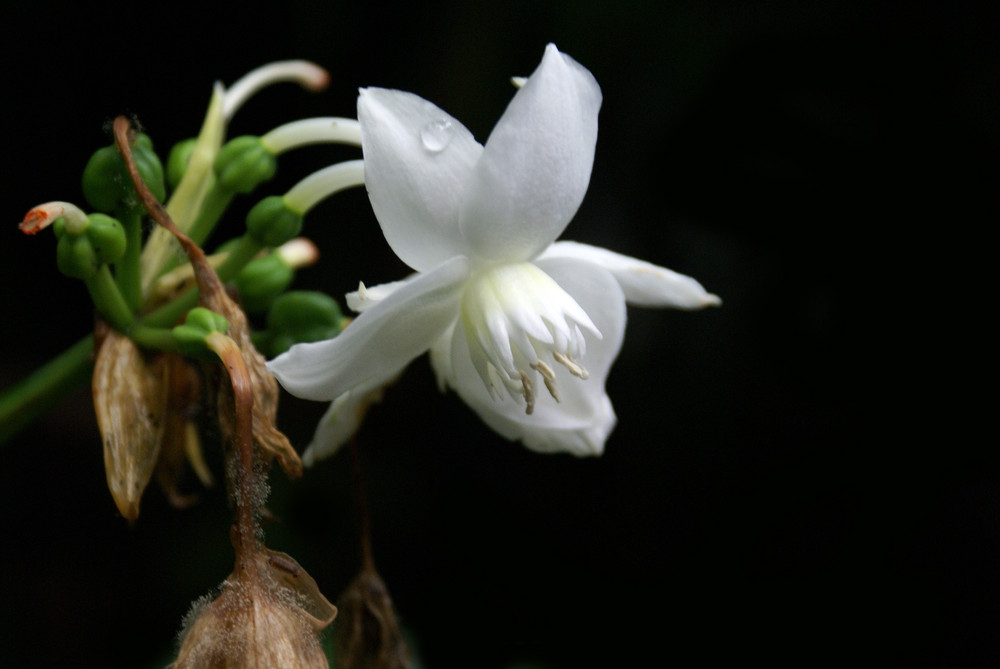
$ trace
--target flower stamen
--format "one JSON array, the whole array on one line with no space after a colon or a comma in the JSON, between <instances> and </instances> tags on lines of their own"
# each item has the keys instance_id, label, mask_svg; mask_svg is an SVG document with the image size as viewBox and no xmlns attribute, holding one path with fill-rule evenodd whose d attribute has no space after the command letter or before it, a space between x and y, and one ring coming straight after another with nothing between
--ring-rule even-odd
<instances>
[{"instance_id":1,"label":"flower stamen","mask_svg":"<svg viewBox=\"0 0 1000 669\"><path fill-rule=\"evenodd\" d=\"M533 383L524 370L519 370L522 384L522 390L526 403L525 414L530 415L534 412L535 400L534 385Z\"/></svg>"},{"instance_id":2,"label":"flower stamen","mask_svg":"<svg viewBox=\"0 0 1000 669\"><path fill-rule=\"evenodd\" d=\"M555 377L554 371L548 364L540 360L530 366L540 373L543 379L545 385L550 394L557 402L561 401L558 388Z\"/></svg>"},{"instance_id":3,"label":"flower stamen","mask_svg":"<svg viewBox=\"0 0 1000 669\"><path fill-rule=\"evenodd\" d=\"M558 362L566 367L573 375L585 380L585 379L589 378L589 372L569 355L561 353L558 351L553 351L553 358Z\"/></svg>"}]
</instances>

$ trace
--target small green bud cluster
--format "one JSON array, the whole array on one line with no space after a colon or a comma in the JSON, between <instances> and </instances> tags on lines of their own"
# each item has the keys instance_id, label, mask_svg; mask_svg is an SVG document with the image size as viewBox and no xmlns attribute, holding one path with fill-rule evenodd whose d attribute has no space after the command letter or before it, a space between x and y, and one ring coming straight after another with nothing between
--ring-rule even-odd
<instances>
[{"instance_id":1,"label":"small green bud cluster","mask_svg":"<svg viewBox=\"0 0 1000 669\"><path fill-rule=\"evenodd\" d=\"M259 137L251 136L241 136L231 140L220 149L214 164L214 170L220 186L232 192L245 194L253 191L257 186L273 177L277 168L276 156L263 146Z\"/></svg>"},{"instance_id":2,"label":"small green bud cluster","mask_svg":"<svg viewBox=\"0 0 1000 669\"><path fill-rule=\"evenodd\" d=\"M107 213L130 209L141 206L137 198L123 159L117 147L113 144L95 151L84 169L82 180L82 189L87 202L96 210ZM166 191L163 166L153 149L152 140L145 133L139 133L132 148L132 154L140 174L154 196L161 201L165 198Z\"/></svg>"},{"instance_id":3,"label":"small green bud cluster","mask_svg":"<svg viewBox=\"0 0 1000 669\"><path fill-rule=\"evenodd\" d=\"M303 215L289 207L282 196L270 196L263 199L251 209L247 216L246 222L248 234L263 246L273 248L285 243L296 237L300 233L303 223Z\"/></svg>"},{"instance_id":4,"label":"small green bud cluster","mask_svg":"<svg viewBox=\"0 0 1000 669\"><path fill-rule=\"evenodd\" d=\"M350 321L343 315L336 301L326 294L312 291L289 291L275 299L267 316L267 330L260 338L261 350L269 357L274 357L286 351L295 343L313 342L332 338L338 335Z\"/></svg>"},{"instance_id":5,"label":"small green bud cluster","mask_svg":"<svg viewBox=\"0 0 1000 669\"><path fill-rule=\"evenodd\" d=\"M203 307L197 307L190 310L187 315L184 323L173 328L172 333L175 344L182 353L191 357L210 360L218 357L207 347L206 338L213 332L227 333L229 324L223 316Z\"/></svg>"},{"instance_id":6,"label":"small green bud cluster","mask_svg":"<svg viewBox=\"0 0 1000 669\"><path fill-rule=\"evenodd\" d=\"M57 266L63 274L77 279L88 280L96 275L101 266L116 262L124 255L126 248L126 240L124 228L116 219L101 213L95 213L88 215L83 225L69 225L65 218L59 218L52 225L58 241L57 250Z\"/></svg>"}]
</instances>

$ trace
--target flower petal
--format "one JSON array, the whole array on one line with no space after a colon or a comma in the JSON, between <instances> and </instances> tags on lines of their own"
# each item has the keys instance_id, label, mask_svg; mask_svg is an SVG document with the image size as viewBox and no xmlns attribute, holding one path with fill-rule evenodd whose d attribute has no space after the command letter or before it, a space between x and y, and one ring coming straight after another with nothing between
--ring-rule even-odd
<instances>
[{"instance_id":1,"label":"flower petal","mask_svg":"<svg viewBox=\"0 0 1000 669\"><path fill-rule=\"evenodd\" d=\"M372 206L386 239L396 255L415 270L426 271L461 253L458 225L459 209L473 168L484 149L461 123L431 103L411 93L379 88L361 89L358 101L358 117L361 125L366 184Z\"/></svg>"},{"instance_id":2,"label":"flower petal","mask_svg":"<svg viewBox=\"0 0 1000 669\"><path fill-rule=\"evenodd\" d=\"M597 247L570 241L561 241L551 245L538 259L572 258L593 263L609 271L619 283L629 304L648 307L671 307L681 309L695 309L721 305L721 298L706 291L697 280L689 276L628 256Z\"/></svg>"},{"instance_id":3,"label":"flower petal","mask_svg":"<svg viewBox=\"0 0 1000 669\"><path fill-rule=\"evenodd\" d=\"M508 439L521 441L529 448L543 452L565 451L579 456L598 455L603 452L604 443L616 423L616 417L605 391L606 377L622 343L626 316L622 292L613 277L600 267L572 259L553 259L538 263L586 312L603 336L599 338L588 330L583 333L587 346L587 356L580 361L590 373L586 380L575 377L563 365L551 364L561 401L557 403L543 388L538 390L533 414L525 414L524 405L507 399L493 400L472 363L468 340L461 328L456 328L452 338L452 369L447 381L489 426Z\"/></svg>"},{"instance_id":4,"label":"flower petal","mask_svg":"<svg viewBox=\"0 0 1000 669\"><path fill-rule=\"evenodd\" d=\"M358 430L370 405L381 400L382 386L372 389L356 388L341 395L334 400L319 422L312 440L302 455L303 465L308 467L335 454Z\"/></svg>"},{"instance_id":5,"label":"flower petal","mask_svg":"<svg viewBox=\"0 0 1000 669\"><path fill-rule=\"evenodd\" d=\"M461 228L470 252L483 258L501 260L528 260L554 241L576 213L589 184L597 136L597 118L602 98L599 85L588 70L549 44L540 65L514 97L490 136L475 171L461 215Z\"/></svg>"},{"instance_id":6,"label":"flower petal","mask_svg":"<svg viewBox=\"0 0 1000 669\"><path fill-rule=\"evenodd\" d=\"M468 260L460 256L425 274L420 275L359 316L336 338L319 342L298 344L268 363L268 368L286 390L299 397L315 400L332 400L353 389L370 389L384 383L430 346L457 318L461 293L468 271Z\"/></svg>"}]
</instances>

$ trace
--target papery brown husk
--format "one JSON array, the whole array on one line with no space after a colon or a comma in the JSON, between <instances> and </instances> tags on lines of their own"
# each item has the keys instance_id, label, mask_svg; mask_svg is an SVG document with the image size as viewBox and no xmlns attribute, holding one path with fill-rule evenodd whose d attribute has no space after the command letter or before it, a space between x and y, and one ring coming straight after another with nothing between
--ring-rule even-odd
<instances>
[{"instance_id":1,"label":"papery brown husk","mask_svg":"<svg viewBox=\"0 0 1000 669\"><path fill-rule=\"evenodd\" d=\"M294 478L301 477L303 469L301 459L285 435L275 427L279 396L279 388L276 379L266 368L266 360L254 347L245 313L224 291L213 291L201 298L200 303L207 308L225 317L229 324L229 335L239 347L252 380L254 391L254 400L252 421L254 442L259 447L274 456L287 474ZM219 386L219 425L225 438L231 438L235 430L232 414L224 408L232 406L232 391L228 384L222 382Z\"/></svg>"},{"instance_id":2,"label":"papery brown husk","mask_svg":"<svg viewBox=\"0 0 1000 669\"><path fill-rule=\"evenodd\" d=\"M194 420L199 406L201 378L196 368L178 354L163 354L164 363L167 368L167 376L169 389L166 406L166 417L160 456L156 471L157 478L172 505L178 508L185 508L196 501L196 496L182 493L179 486L187 462L207 489L213 484L213 478L205 461L201 443Z\"/></svg>"},{"instance_id":3,"label":"papery brown husk","mask_svg":"<svg viewBox=\"0 0 1000 669\"><path fill-rule=\"evenodd\" d=\"M341 596L338 602L341 612L341 619L336 629L337 663L338 669L405 669L410 666L410 652L401 632L386 585L371 564L363 568Z\"/></svg>"},{"instance_id":4,"label":"papery brown husk","mask_svg":"<svg viewBox=\"0 0 1000 669\"><path fill-rule=\"evenodd\" d=\"M92 389L95 412L104 447L104 459L108 487L122 516L130 520L137 519L142 495L151 477L159 455L164 428L168 386L166 368L160 355L148 360L132 340L118 332L108 329L97 352L92 380Z\"/></svg>"},{"instance_id":5,"label":"papery brown husk","mask_svg":"<svg viewBox=\"0 0 1000 669\"><path fill-rule=\"evenodd\" d=\"M237 568L225 582L219 596L199 611L197 602L189 615L177 660L167 669L224 668L267 669L293 667L316 669L330 667L318 639L318 632L330 624L338 611L319 591L313 579L289 556L258 546L250 559L253 563L247 568Z\"/></svg>"}]
</instances>

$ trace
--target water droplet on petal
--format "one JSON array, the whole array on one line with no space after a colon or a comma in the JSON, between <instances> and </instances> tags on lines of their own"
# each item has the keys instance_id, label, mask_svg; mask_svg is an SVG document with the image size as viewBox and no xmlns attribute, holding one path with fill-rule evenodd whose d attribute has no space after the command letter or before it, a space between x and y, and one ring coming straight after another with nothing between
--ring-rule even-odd
<instances>
[{"instance_id":1,"label":"water droplet on petal","mask_svg":"<svg viewBox=\"0 0 1000 669\"><path fill-rule=\"evenodd\" d=\"M445 119L444 119L427 124L420 132L420 138L425 149L433 153L437 153L443 150L451 140L453 135L453 130L452 121Z\"/></svg>"}]
</instances>

